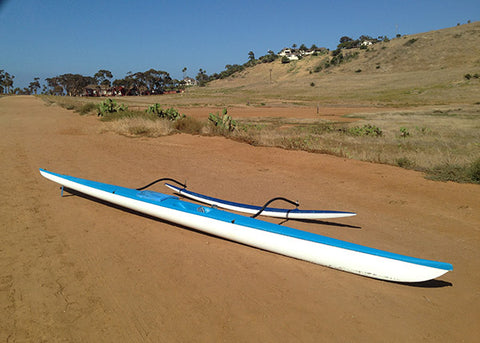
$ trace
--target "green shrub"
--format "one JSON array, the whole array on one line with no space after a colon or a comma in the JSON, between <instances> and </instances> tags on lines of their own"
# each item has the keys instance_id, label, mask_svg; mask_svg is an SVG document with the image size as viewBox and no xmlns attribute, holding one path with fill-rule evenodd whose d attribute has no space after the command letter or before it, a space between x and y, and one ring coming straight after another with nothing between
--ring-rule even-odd
<instances>
[{"instance_id":1,"label":"green shrub","mask_svg":"<svg viewBox=\"0 0 480 343\"><path fill-rule=\"evenodd\" d=\"M222 131L232 132L236 129L237 125L237 122L230 117L227 113L227 109L225 107L222 112L222 116L219 116L218 111L216 115L211 113L209 115L209 120L216 128L221 130Z\"/></svg>"},{"instance_id":2,"label":"green shrub","mask_svg":"<svg viewBox=\"0 0 480 343\"><path fill-rule=\"evenodd\" d=\"M321 64L316 65L313 70L314 73L318 73L323 70L324 63L323 65L323 63L319 63Z\"/></svg>"},{"instance_id":3,"label":"green shrub","mask_svg":"<svg viewBox=\"0 0 480 343\"><path fill-rule=\"evenodd\" d=\"M403 127L401 127L400 130L400 136L403 138L405 138L409 136L410 134L410 133L407 128Z\"/></svg>"},{"instance_id":4,"label":"green shrub","mask_svg":"<svg viewBox=\"0 0 480 343\"><path fill-rule=\"evenodd\" d=\"M123 112L128 110L128 107L123 104L117 104L117 102L116 101L109 98L107 98L107 99L97 106L97 115L102 117L106 115L106 114L110 114L114 113Z\"/></svg>"},{"instance_id":5,"label":"green shrub","mask_svg":"<svg viewBox=\"0 0 480 343\"><path fill-rule=\"evenodd\" d=\"M468 175L472 182L476 183L480 183L480 158L479 158L473 162L470 166L468 170Z\"/></svg>"},{"instance_id":6,"label":"green shrub","mask_svg":"<svg viewBox=\"0 0 480 343\"><path fill-rule=\"evenodd\" d=\"M383 135L383 134L382 130L378 127L370 124L366 124L361 127L359 126L352 127L347 130L347 133L354 136L364 136L379 137Z\"/></svg>"},{"instance_id":7,"label":"green shrub","mask_svg":"<svg viewBox=\"0 0 480 343\"><path fill-rule=\"evenodd\" d=\"M175 121L182 118L185 118L185 115L180 114L176 109L172 107L168 109L164 110L161 106L160 104L156 103L156 104L149 106L149 108L145 111L149 114L153 114L159 117L160 118Z\"/></svg>"},{"instance_id":8,"label":"green shrub","mask_svg":"<svg viewBox=\"0 0 480 343\"><path fill-rule=\"evenodd\" d=\"M410 46L414 44L418 39L417 38L413 38L409 40L405 43L404 42L404 46Z\"/></svg>"}]
</instances>

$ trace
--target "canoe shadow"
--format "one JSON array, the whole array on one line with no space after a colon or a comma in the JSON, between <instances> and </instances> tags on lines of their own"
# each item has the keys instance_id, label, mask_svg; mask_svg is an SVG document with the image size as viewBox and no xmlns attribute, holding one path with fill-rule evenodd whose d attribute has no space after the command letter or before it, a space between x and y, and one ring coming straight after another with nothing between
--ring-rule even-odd
<instances>
[{"instance_id":1,"label":"canoe shadow","mask_svg":"<svg viewBox=\"0 0 480 343\"><path fill-rule=\"evenodd\" d=\"M363 229L361 228L363 227L346 224L321 220L309 219L293 219L289 218L284 220L279 223L279 225L283 225L285 223L289 221L294 221L307 223L324 225L340 227L344 228L359 229Z\"/></svg>"},{"instance_id":2,"label":"canoe shadow","mask_svg":"<svg viewBox=\"0 0 480 343\"><path fill-rule=\"evenodd\" d=\"M422 288L437 288L452 287L453 283L446 281L434 279L432 280L428 280L428 281L412 283L406 282L395 282L391 281L391 283L393 283L411 287Z\"/></svg>"}]
</instances>

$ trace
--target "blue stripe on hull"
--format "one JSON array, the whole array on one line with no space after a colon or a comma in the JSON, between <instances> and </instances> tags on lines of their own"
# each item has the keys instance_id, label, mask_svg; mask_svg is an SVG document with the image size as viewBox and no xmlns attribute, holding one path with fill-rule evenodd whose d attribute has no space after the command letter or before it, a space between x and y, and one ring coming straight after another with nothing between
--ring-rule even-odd
<instances>
[{"instance_id":1,"label":"blue stripe on hull","mask_svg":"<svg viewBox=\"0 0 480 343\"><path fill-rule=\"evenodd\" d=\"M181 200L177 197L156 192L150 191L138 191L133 189L87 180L70 176L58 174L41 169L41 171L49 174L93 188L125 197L164 207L230 223L234 222L235 224L282 235L350 250L391 259L430 267L448 271L453 270L453 266L448 263L422 259L389 252L360 245L324 236L276 224L228 212L209 207L202 206Z\"/></svg>"}]
</instances>

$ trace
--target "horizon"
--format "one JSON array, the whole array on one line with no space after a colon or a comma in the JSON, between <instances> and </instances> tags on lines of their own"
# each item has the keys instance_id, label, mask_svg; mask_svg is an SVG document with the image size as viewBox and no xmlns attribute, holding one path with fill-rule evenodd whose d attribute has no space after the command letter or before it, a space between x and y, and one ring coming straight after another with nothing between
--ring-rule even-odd
<instances>
[{"instance_id":1,"label":"horizon","mask_svg":"<svg viewBox=\"0 0 480 343\"><path fill-rule=\"evenodd\" d=\"M45 78L69 73L92 76L100 69L110 70L114 76L111 80L124 78L128 72L142 72L152 68L166 71L175 79L183 79L182 68L187 67L186 76L195 78L200 68L209 75L223 71L228 64L242 64L248 61L248 51L253 51L256 58L267 54L269 49L277 53L283 48L304 44L309 47L313 44L333 50L338 45L340 37L347 36L355 39L362 35L374 37L383 36L394 38L397 34L408 35L437 30L477 21L472 15L480 13L480 3L476 1L424 1L420 3L410 0L402 2L366 1L361 3L351 0L333 3L305 1L290 2L282 1L256 3L250 0L240 4L210 0L201 2L191 1L176 3L152 1L136 2L121 0L100 2L86 1L78 3L50 0L39 2L32 0L0 0L0 68L15 76L14 87L25 88L36 77L40 77L41 84L45 84Z\"/></svg>"}]
</instances>

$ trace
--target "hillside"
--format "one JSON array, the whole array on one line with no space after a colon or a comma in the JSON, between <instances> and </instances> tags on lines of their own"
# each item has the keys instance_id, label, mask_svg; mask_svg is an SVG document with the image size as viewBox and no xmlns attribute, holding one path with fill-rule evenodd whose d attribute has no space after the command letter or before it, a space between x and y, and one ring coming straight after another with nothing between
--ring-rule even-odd
<instances>
[{"instance_id":1,"label":"hillside","mask_svg":"<svg viewBox=\"0 0 480 343\"><path fill-rule=\"evenodd\" d=\"M405 36L376 44L365 50L359 49L342 50L344 55L355 54L356 56L339 65L323 68L320 72L316 72L332 55L308 56L298 61L282 64L280 60L270 63L256 65L226 79L211 82L207 87L194 93L208 95L217 94L254 103L297 102L308 104L314 103L375 104L398 106L423 105L433 104L476 103L480 101L480 78L465 79L466 74L480 74L480 21L451 28Z\"/></svg>"}]
</instances>

